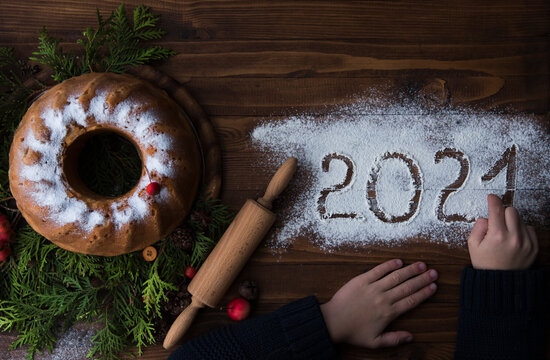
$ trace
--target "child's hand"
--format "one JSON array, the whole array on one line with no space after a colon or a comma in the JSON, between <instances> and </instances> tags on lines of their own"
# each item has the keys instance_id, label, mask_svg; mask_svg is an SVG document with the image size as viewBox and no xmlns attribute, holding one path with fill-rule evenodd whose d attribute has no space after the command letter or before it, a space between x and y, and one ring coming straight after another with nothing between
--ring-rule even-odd
<instances>
[{"instance_id":1,"label":"child's hand","mask_svg":"<svg viewBox=\"0 0 550 360\"><path fill-rule=\"evenodd\" d=\"M534 261L538 251L538 242L534 228L524 224L515 208L511 207L504 208L501 199L495 195L488 195L489 219L479 218L475 224L468 239L468 246L472 264L475 269L498 270L523 270L531 266Z\"/></svg>"},{"instance_id":2,"label":"child's hand","mask_svg":"<svg viewBox=\"0 0 550 360\"><path fill-rule=\"evenodd\" d=\"M405 331L383 332L388 324L397 317L415 307L435 293L437 287L434 282L439 277L435 270L426 271L426 265L420 262L401 268L403 264L401 260L391 260L377 266L371 270L352 279L339 289L329 302L320 306L331 337L334 342L344 342L364 347L373 348L388 346L395 346L402 343L412 341L412 334Z\"/></svg>"}]
</instances>

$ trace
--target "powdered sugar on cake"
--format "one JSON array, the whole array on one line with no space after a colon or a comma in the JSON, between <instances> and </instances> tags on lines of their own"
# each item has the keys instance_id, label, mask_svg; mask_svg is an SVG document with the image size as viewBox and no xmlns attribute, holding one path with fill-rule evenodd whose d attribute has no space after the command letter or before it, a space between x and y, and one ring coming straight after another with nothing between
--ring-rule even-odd
<instances>
[{"instance_id":1,"label":"powdered sugar on cake","mask_svg":"<svg viewBox=\"0 0 550 360\"><path fill-rule=\"evenodd\" d=\"M385 106L370 100L342 107L325 116L298 115L274 122L270 120L256 127L251 134L252 142L263 149L275 169L286 156L297 156L299 167L297 177L289 190L293 192L290 209L282 209L282 227L277 230L273 244L282 247L298 235L313 234L320 246L330 248L341 244L392 243L415 237L429 238L433 241L453 243L464 241L474 219L480 216L487 216L486 194L493 193L502 195L509 191L513 193L514 205L529 221L540 224L546 221L550 205L546 198L550 189L550 138L546 130L531 116L468 111L461 108L428 113L419 105L412 103ZM344 186L349 169L353 168L352 180ZM328 160L331 164L328 169L322 165ZM417 194L417 205L411 203Z\"/></svg>"},{"instance_id":2,"label":"powdered sugar on cake","mask_svg":"<svg viewBox=\"0 0 550 360\"><path fill-rule=\"evenodd\" d=\"M77 125L87 127L91 118L100 124L111 124L129 133L142 149L153 149L152 154L142 153L142 160L152 177L162 183L164 177L172 177L175 171L170 165L168 153L173 143L168 135L158 133L153 129L157 118L153 110L147 110L138 114L135 110L139 105L128 100L121 102L111 112L106 105L107 93L98 93L91 101L87 110L82 107L77 96L68 97L67 105L60 111L47 107L40 115L49 134L49 141L41 141L39 134L35 134L30 126L28 133L24 135L23 149L29 148L41 155L40 161L32 165L22 164L20 174L21 178L32 181L34 188L30 195L40 207L48 207L51 219L60 225L73 224L89 234L97 225L104 223L106 214L99 210L90 209L84 201L69 196L68 185L63 178L61 159L64 142L70 128ZM137 190L124 203L116 200L111 204L112 217L117 228L132 221L142 219L150 214L150 204L145 189L149 182L148 177L142 177L137 186ZM161 203L167 200L168 192L164 189L155 198L154 202Z\"/></svg>"}]
</instances>

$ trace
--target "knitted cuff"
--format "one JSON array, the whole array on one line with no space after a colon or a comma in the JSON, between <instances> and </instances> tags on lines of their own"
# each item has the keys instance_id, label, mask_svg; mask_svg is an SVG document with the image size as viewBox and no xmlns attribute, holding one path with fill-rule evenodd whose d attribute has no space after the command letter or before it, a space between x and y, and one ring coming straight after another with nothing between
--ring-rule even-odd
<instances>
[{"instance_id":1,"label":"knitted cuff","mask_svg":"<svg viewBox=\"0 0 550 360\"><path fill-rule=\"evenodd\" d=\"M290 344L294 359L327 359L334 358L336 353L317 300L313 295L294 302L283 307L276 311L276 315L279 317L281 326L289 344Z\"/></svg>"},{"instance_id":2,"label":"knitted cuff","mask_svg":"<svg viewBox=\"0 0 550 360\"><path fill-rule=\"evenodd\" d=\"M523 359L544 359L547 323L548 286L548 271L544 269L517 271L478 270L468 267L462 273L460 300L461 304L455 356L455 360L493 359L498 360Z\"/></svg>"},{"instance_id":3,"label":"knitted cuff","mask_svg":"<svg viewBox=\"0 0 550 360\"><path fill-rule=\"evenodd\" d=\"M476 270L469 266L462 271L460 304L462 309L473 311L482 311L487 314L501 314L526 313L537 312L546 308L548 299L548 269L538 269L518 271L486 270Z\"/></svg>"}]
</instances>

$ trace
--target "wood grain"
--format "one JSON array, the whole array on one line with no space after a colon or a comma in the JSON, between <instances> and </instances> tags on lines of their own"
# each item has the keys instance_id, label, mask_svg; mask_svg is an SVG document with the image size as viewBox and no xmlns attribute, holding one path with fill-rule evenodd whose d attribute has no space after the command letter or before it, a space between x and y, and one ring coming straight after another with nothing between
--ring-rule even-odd
<instances>
[{"instance_id":1,"label":"wood grain","mask_svg":"<svg viewBox=\"0 0 550 360\"><path fill-rule=\"evenodd\" d=\"M525 2L464 0L460 1L305 1L166 0L144 2L161 15L161 26L169 32L161 43L176 50L180 54L157 67L183 84L212 120L222 147L223 163L222 200L238 210L246 199L260 197L273 171L261 165L265 155L251 145L249 132L264 121L276 121L294 113L307 112L320 116L361 96L377 91L389 102L401 95L413 99L427 98L438 106L464 106L470 109L497 110L508 116L521 112L538 114L533 120L550 130L550 2L543 0ZM273 249L269 245L272 234L268 234L266 242L258 248L222 301L227 302L237 293L236 284L243 279L253 279L259 284L261 293L253 314L263 314L300 297L315 294L323 302L351 277L391 258L400 257L408 264L421 259L440 272L439 292L424 304L396 321L391 328L410 330L415 336L414 343L395 348L372 351L349 346L340 346L342 359L451 359L453 354L458 312L458 292L461 269L470 262L465 243L450 246L416 238L397 247L374 245L357 248L343 248L329 254L316 247L308 235L294 239L288 249ZM65 38L63 46L69 50L85 26L95 26L95 7L105 15L119 5L118 1L41 0L24 2L0 1L0 45L13 45L20 56L29 56L35 47L39 30L44 24L53 36ZM205 309L198 316L186 339L231 322L220 309ZM550 229L538 228L541 248L538 262L550 265ZM159 344L146 349L143 359L164 359L169 355ZM288 206L291 194L285 194L273 204L275 212ZM4 333L0 338L0 352L15 338ZM125 1L129 10L143 1ZM548 191L540 189L540 196L548 197ZM14 357L23 357L22 351L16 350Z\"/></svg>"},{"instance_id":2,"label":"wood grain","mask_svg":"<svg viewBox=\"0 0 550 360\"><path fill-rule=\"evenodd\" d=\"M168 40L260 39L374 39L385 42L416 43L452 43L480 42L491 38L494 42L527 39L548 35L548 21L550 10L547 1L533 1L528 4L518 4L514 2L466 1L456 2L406 1L370 1L364 2L348 1L302 1L298 3L286 0L263 2L235 1L171 1L149 2L163 17L163 26L174 29L167 36ZM35 34L34 30L42 25L74 36L75 26L95 21L95 7L107 12L119 5L118 1L84 2L63 0L55 2L55 7L51 2L42 0L31 3L5 2L3 8L6 14L25 14L25 19L6 17L1 36L12 36L20 41L26 37ZM128 6L137 5L140 1L127 1Z\"/></svg>"}]
</instances>

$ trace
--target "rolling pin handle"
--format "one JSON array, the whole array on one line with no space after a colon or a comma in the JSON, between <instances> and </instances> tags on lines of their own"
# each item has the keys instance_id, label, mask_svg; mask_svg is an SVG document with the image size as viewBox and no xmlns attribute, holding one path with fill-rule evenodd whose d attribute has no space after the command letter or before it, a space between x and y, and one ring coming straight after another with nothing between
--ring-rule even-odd
<instances>
[{"instance_id":1,"label":"rolling pin handle","mask_svg":"<svg viewBox=\"0 0 550 360\"><path fill-rule=\"evenodd\" d=\"M193 320L197 314L199 309L204 308L204 304L194 297L192 297L192 301L190 305L181 312L172 325L167 333L164 341L163 346L166 350L172 350L176 346L178 342L189 328Z\"/></svg>"},{"instance_id":2,"label":"rolling pin handle","mask_svg":"<svg viewBox=\"0 0 550 360\"><path fill-rule=\"evenodd\" d=\"M257 202L261 205L268 209L271 209L273 200L280 195L283 190L285 189L292 178L296 170L297 166L297 160L295 157L291 157L287 159L274 175L269 184L265 192L264 196L258 199Z\"/></svg>"}]
</instances>

